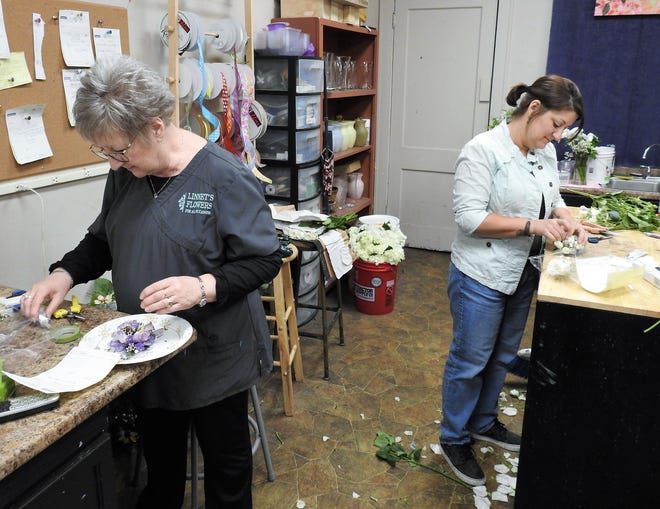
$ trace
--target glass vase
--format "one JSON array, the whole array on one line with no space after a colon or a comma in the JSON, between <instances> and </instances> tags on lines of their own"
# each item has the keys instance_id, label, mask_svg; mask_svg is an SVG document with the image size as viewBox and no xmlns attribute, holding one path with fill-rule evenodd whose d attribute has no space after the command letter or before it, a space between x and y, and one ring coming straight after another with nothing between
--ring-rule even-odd
<instances>
[{"instance_id":1,"label":"glass vase","mask_svg":"<svg viewBox=\"0 0 660 509\"><path fill-rule=\"evenodd\" d=\"M586 185L587 164L588 156L578 156L575 160L575 165L573 173L573 183L579 185Z\"/></svg>"}]
</instances>

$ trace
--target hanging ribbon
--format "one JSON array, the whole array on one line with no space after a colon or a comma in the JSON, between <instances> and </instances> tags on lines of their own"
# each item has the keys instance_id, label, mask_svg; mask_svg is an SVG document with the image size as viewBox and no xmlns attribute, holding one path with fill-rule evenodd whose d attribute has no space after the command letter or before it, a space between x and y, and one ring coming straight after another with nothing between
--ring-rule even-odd
<instances>
[{"instance_id":1,"label":"hanging ribbon","mask_svg":"<svg viewBox=\"0 0 660 509\"><path fill-rule=\"evenodd\" d=\"M213 130L206 138L212 142L216 142L220 137L219 121L215 115L214 115L204 106L203 101L207 93L208 83L208 78L204 64L204 60L202 48L203 45L202 36L200 36L197 43L198 51L198 62L203 82L202 89L198 98L197 98L203 117L213 126Z\"/></svg>"},{"instance_id":2,"label":"hanging ribbon","mask_svg":"<svg viewBox=\"0 0 660 509\"><path fill-rule=\"evenodd\" d=\"M249 82L246 75L241 78L237 61L236 51L234 50L233 54L234 60L234 67L236 78L236 86L234 92L236 99L235 103L238 120L237 124L239 128L239 132L243 147L241 153L244 161L247 165L248 169L253 170L256 166L256 151L249 136L249 112L251 100L254 91L253 84Z\"/></svg>"},{"instance_id":3,"label":"hanging ribbon","mask_svg":"<svg viewBox=\"0 0 660 509\"><path fill-rule=\"evenodd\" d=\"M220 96L223 110L224 130L224 134L222 140L222 144L226 150L232 153L236 153L231 139L233 126L231 106L230 105L228 89L226 79L223 73L221 71L222 83L222 87Z\"/></svg>"}]
</instances>

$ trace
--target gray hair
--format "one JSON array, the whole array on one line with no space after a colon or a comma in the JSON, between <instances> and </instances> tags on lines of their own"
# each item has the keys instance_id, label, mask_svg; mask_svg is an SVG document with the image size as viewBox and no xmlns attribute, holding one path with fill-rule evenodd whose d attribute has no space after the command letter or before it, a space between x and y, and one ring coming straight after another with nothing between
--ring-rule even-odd
<instances>
[{"instance_id":1,"label":"gray hair","mask_svg":"<svg viewBox=\"0 0 660 509\"><path fill-rule=\"evenodd\" d=\"M142 135L151 121L160 118L167 124L171 122L176 102L163 77L144 64L130 57L123 56L113 61L100 60L83 75L73 108L73 112L79 134L87 140L94 142L107 135L117 133L125 134L131 140Z\"/></svg>"}]
</instances>

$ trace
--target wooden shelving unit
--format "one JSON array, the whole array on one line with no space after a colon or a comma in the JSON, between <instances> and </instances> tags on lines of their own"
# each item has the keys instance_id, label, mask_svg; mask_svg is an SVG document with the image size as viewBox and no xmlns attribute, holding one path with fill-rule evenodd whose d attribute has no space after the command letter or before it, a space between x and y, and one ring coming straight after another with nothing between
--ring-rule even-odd
<instances>
[{"instance_id":1,"label":"wooden shelving unit","mask_svg":"<svg viewBox=\"0 0 660 509\"><path fill-rule=\"evenodd\" d=\"M372 213L375 174L376 129L377 121L376 114L378 64L378 31L368 28L360 27L316 17L293 17L291 18L277 18L272 21L284 21L310 35L310 42L314 45L317 56L323 57L324 52L331 52L337 55L347 55L356 61L373 61L372 89L333 90L327 92L327 111L322 116L334 120L338 114L345 119L353 119L359 117L370 120L370 144L364 147L356 147L334 154L335 162L359 161L361 166L359 171L363 174L364 188L363 198L348 201L354 204L351 210L360 213Z\"/></svg>"}]
</instances>

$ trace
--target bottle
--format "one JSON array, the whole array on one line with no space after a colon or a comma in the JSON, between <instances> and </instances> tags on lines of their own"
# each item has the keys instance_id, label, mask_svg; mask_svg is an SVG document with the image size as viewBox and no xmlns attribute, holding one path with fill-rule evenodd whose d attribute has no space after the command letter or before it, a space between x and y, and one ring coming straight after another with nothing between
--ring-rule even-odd
<instances>
[{"instance_id":1,"label":"bottle","mask_svg":"<svg viewBox=\"0 0 660 509\"><path fill-rule=\"evenodd\" d=\"M366 145L367 139L369 134L366 128L366 123L364 119L358 117L355 121L354 125L356 133L356 138L354 146L358 147L362 147Z\"/></svg>"},{"instance_id":2,"label":"bottle","mask_svg":"<svg viewBox=\"0 0 660 509\"><path fill-rule=\"evenodd\" d=\"M361 198L363 193L364 187L364 183L362 179L363 175L359 172L349 174L348 191L348 197L353 199L357 199Z\"/></svg>"}]
</instances>

